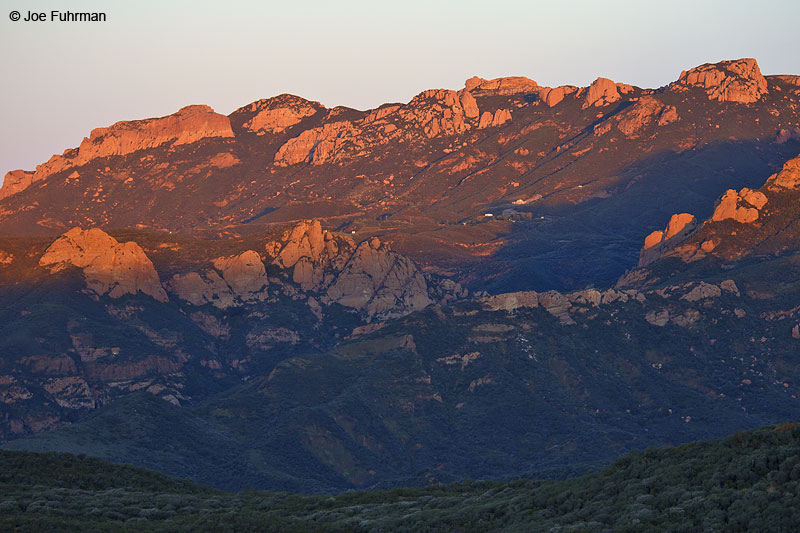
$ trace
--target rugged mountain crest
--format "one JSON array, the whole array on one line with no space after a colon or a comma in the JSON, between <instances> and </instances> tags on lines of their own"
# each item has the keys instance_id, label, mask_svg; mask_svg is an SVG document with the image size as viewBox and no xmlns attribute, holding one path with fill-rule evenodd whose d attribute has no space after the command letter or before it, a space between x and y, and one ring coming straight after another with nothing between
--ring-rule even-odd
<instances>
[{"instance_id":1,"label":"rugged mountain crest","mask_svg":"<svg viewBox=\"0 0 800 533\"><path fill-rule=\"evenodd\" d=\"M126 294L136 294L140 292L151 296L162 303L168 300L152 263L138 244L131 242L120 243L108 234L98 229L83 230L79 228L73 228L48 247L38 264L48 267L52 273L61 270L70 265L83 269L88 289L98 296L107 295L115 299Z\"/></svg>"},{"instance_id":2,"label":"rugged mountain crest","mask_svg":"<svg viewBox=\"0 0 800 533\"><path fill-rule=\"evenodd\" d=\"M230 138L234 136L228 117L215 113L211 107L204 105L191 105L183 108L174 114L159 118L119 122L107 128L98 128L92 131L89 138L85 138L78 148L67 150L61 155L55 155L47 162L37 167L35 172L13 171L6 175L6 180L10 179L8 190L5 185L0 191L0 199L9 196L26 188L31 184L68 169L81 166L98 159L115 156L123 156L137 151L155 148L167 144L178 146L194 143L207 138ZM72 177L79 177L77 173Z\"/></svg>"}]
</instances>

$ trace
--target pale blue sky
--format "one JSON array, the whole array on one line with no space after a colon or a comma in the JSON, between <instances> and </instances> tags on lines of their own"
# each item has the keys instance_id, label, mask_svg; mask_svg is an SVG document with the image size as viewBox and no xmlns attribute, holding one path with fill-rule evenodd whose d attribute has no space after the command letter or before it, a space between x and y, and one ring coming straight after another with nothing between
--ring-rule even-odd
<instances>
[{"instance_id":1,"label":"pale blue sky","mask_svg":"<svg viewBox=\"0 0 800 533\"><path fill-rule=\"evenodd\" d=\"M0 67L3 73L0 131L0 175L15 168L31 169L54 154L78 145L91 129L122 120L167 115L188 104L204 103L225 114L256 99L289 92L332 106L343 105L364 109L390 101L406 101L424 89L437 87L460 88L467 77L529 76L543 85L586 85L599 75L645 87L659 87L676 79L681 71L702 63L741 57L756 57L764 74L800 73L800 1L676 0L655 2L627 0L540 2L529 0L456 1L414 0L383 2L375 0L187 1L0 0ZM37 23L11 22L10 10L48 12L52 9L107 12L108 23Z\"/></svg>"}]
</instances>

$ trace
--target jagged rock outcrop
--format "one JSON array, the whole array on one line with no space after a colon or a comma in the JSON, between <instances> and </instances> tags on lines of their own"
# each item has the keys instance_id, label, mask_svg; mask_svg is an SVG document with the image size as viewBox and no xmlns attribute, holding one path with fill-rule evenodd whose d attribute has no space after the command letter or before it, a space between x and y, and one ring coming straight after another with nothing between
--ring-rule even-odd
<instances>
[{"instance_id":1,"label":"jagged rock outcrop","mask_svg":"<svg viewBox=\"0 0 800 533\"><path fill-rule=\"evenodd\" d=\"M376 238L360 243L332 285L328 288L325 297L328 301L364 311L367 316L391 317L422 309L433 303L428 293L428 286L424 276L409 259L391 251Z\"/></svg>"},{"instance_id":2,"label":"jagged rock outcrop","mask_svg":"<svg viewBox=\"0 0 800 533\"><path fill-rule=\"evenodd\" d=\"M721 198L715 207L711 220L716 221L731 219L741 223L750 223L755 221L759 216L759 210L763 208L768 201L767 197L761 192L752 190L748 188L744 188L738 192L730 188Z\"/></svg>"},{"instance_id":3,"label":"jagged rock outcrop","mask_svg":"<svg viewBox=\"0 0 800 533\"><path fill-rule=\"evenodd\" d=\"M217 258L212 261L213 267L205 270L175 274L167 284L168 290L181 299L197 306L211 304L221 309L267 300L270 290L273 295L281 294L307 301L314 315L321 317L321 305L338 304L358 310L366 319L400 316L422 309L435 302L443 302L466 296L465 290L451 280L437 280L432 286L421 271L407 258L396 253L375 237L357 245L349 236L323 230L318 220L301 221L288 229L277 239L266 243L263 251L280 273L273 286L268 279L265 266L257 252L250 250L234 256Z\"/></svg>"},{"instance_id":4,"label":"jagged rock outcrop","mask_svg":"<svg viewBox=\"0 0 800 533\"><path fill-rule=\"evenodd\" d=\"M49 246L39 261L40 266L49 267L51 272L57 272L71 265L83 270L88 289L98 296L108 295L114 299L127 294L144 293L163 303L168 300L153 264L138 244L132 241L121 243L111 236L99 229L82 230L76 227L64 234Z\"/></svg>"},{"instance_id":5,"label":"jagged rock outcrop","mask_svg":"<svg viewBox=\"0 0 800 533\"><path fill-rule=\"evenodd\" d=\"M768 93L767 81L761 73L756 60L751 58L729 61L724 61L714 64L705 64L681 73L680 79L675 83L678 88L695 87L700 87L704 89L709 99L722 102L753 103Z\"/></svg>"},{"instance_id":6,"label":"jagged rock outcrop","mask_svg":"<svg viewBox=\"0 0 800 533\"><path fill-rule=\"evenodd\" d=\"M285 232L280 240L267 243L266 250L269 255L275 258L273 263L291 272L291 279L306 291L319 293L321 302L327 305L336 303L359 310L369 317L384 317L397 316L421 309L434 302L426 279L410 260L392 251L376 237L357 245L351 238L322 230L319 220L301 222ZM460 286L453 289L459 292Z\"/></svg>"},{"instance_id":7,"label":"jagged rock outcrop","mask_svg":"<svg viewBox=\"0 0 800 533\"><path fill-rule=\"evenodd\" d=\"M598 77L586 90L585 98L582 107L585 109L591 107L602 107L621 100L623 94L627 94L633 91L633 87L629 85L620 83L616 83L611 80L606 78Z\"/></svg>"},{"instance_id":8,"label":"jagged rock outcrop","mask_svg":"<svg viewBox=\"0 0 800 533\"><path fill-rule=\"evenodd\" d=\"M640 253L639 267L646 266L659 258L667 251L673 248L687 237L698 225L695 217L688 213L682 213L673 215L664 230L658 230L653 232L646 237L643 248Z\"/></svg>"},{"instance_id":9,"label":"jagged rock outcrop","mask_svg":"<svg viewBox=\"0 0 800 533\"><path fill-rule=\"evenodd\" d=\"M13 254L8 253L2 250L0 250L0 266L9 265L13 262L14 258Z\"/></svg>"},{"instance_id":10,"label":"jagged rock outcrop","mask_svg":"<svg viewBox=\"0 0 800 533\"><path fill-rule=\"evenodd\" d=\"M288 128L299 123L305 118L312 116L323 108L318 102L310 102L294 95L284 94L273 98L259 100L240 109L235 113L245 113L251 115L243 124L243 128L248 131L260 135L281 133Z\"/></svg>"}]
</instances>

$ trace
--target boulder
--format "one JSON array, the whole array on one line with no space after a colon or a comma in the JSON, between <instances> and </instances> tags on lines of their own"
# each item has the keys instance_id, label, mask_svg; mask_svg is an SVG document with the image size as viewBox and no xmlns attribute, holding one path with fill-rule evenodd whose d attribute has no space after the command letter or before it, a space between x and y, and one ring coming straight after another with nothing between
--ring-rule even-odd
<instances>
[{"instance_id":1,"label":"boulder","mask_svg":"<svg viewBox=\"0 0 800 533\"><path fill-rule=\"evenodd\" d=\"M83 230L77 227L64 234L49 246L39 261L40 266L48 267L52 273L71 265L83 270L88 288L98 296L107 295L115 299L126 294L144 293L163 303L168 300L153 264L138 244L132 241L121 243L100 229Z\"/></svg>"}]
</instances>

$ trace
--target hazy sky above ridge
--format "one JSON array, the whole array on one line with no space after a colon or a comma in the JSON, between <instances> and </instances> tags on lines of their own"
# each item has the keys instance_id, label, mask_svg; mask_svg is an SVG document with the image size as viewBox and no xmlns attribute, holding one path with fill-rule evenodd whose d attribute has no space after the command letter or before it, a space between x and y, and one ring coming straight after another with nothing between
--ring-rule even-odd
<instances>
[{"instance_id":1,"label":"hazy sky above ridge","mask_svg":"<svg viewBox=\"0 0 800 533\"><path fill-rule=\"evenodd\" d=\"M4 75L0 105L0 176L15 168L31 169L54 154L78 145L91 129L124 120L167 115L188 104L207 104L225 115L254 100L288 92L332 106L342 105L366 110L386 102L406 102L426 88L461 88L466 77L528 76L543 85L587 85L599 75L643 87L660 87L678 78L680 71L707 62L755 56L764 74L800 74L800 2L794 0L739 1L702 0L659 2L628 0L545 2L530 0L457 1L407 0L402 2L362 1L139 0L135 2L84 0L0 0L0 66ZM13 10L47 12L53 9L106 12L106 23L13 22L8 15Z\"/></svg>"}]
</instances>

